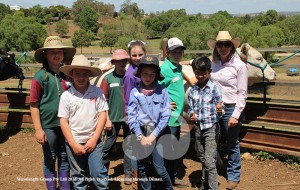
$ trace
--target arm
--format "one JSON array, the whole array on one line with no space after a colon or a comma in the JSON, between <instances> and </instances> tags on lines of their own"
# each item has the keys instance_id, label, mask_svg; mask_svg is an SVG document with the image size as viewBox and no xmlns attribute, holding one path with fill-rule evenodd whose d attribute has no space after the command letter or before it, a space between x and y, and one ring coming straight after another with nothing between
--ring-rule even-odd
<instances>
[{"instance_id":1,"label":"arm","mask_svg":"<svg viewBox=\"0 0 300 190\"><path fill-rule=\"evenodd\" d=\"M34 125L36 141L41 144L44 144L46 140L46 136L44 131L43 131L41 123L40 118L39 103L37 102L33 103L30 103L30 107L31 117Z\"/></svg>"},{"instance_id":2,"label":"arm","mask_svg":"<svg viewBox=\"0 0 300 190\"><path fill-rule=\"evenodd\" d=\"M76 155L82 155L86 153L86 151L83 147L83 146L77 143L74 139L69 126L68 119L66 118L62 118L61 116L60 121L60 126L64 136L66 140Z\"/></svg>"},{"instance_id":3,"label":"arm","mask_svg":"<svg viewBox=\"0 0 300 190\"><path fill-rule=\"evenodd\" d=\"M128 123L130 130L134 132L136 136L143 135L142 131L140 127L140 124L138 114L138 109L140 105L139 104L137 97L134 96L134 92L137 90L133 89L130 95L129 104L127 108L128 118Z\"/></svg>"},{"instance_id":4,"label":"arm","mask_svg":"<svg viewBox=\"0 0 300 190\"><path fill-rule=\"evenodd\" d=\"M182 70L183 79L187 81L190 85L195 85L197 83L197 79L194 77L188 77L186 73Z\"/></svg>"},{"instance_id":5,"label":"arm","mask_svg":"<svg viewBox=\"0 0 300 190\"><path fill-rule=\"evenodd\" d=\"M103 92L104 95L107 102L109 102L109 85L106 80L106 78L103 78L103 79L101 83L100 88ZM112 128L113 127L112 124L111 119L110 121L108 110L107 113L107 120L105 125L105 129L110 131Z\"/></svg>"}]
</instances>

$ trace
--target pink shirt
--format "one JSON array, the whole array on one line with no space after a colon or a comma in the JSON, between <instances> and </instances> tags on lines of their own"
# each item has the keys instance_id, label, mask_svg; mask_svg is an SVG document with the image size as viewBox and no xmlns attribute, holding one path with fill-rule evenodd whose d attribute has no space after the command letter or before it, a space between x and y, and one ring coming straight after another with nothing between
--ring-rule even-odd
<instances>
[{"instance_id":1,"label":"pink shirt","mask_svg":"<svg viewBox=\"0 0 300 190\"><path fill-rule=\"evenodd\" d=\"M212 62L212 69L211 78L214 82L218 84L221 89L223 102L225 104L236 104L235 109L231 117L238 119L246 104L247 95L248 77L248 70L246 64L239 59L234 56L229 60L231 61L222 64L220 60L216 63Z\"/></svg>"}]
</instances>

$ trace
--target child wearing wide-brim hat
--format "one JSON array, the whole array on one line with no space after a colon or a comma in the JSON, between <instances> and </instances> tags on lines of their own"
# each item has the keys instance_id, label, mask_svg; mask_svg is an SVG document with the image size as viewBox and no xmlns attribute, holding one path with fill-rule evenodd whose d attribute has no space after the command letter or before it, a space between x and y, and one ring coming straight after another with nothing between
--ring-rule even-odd
<instances>
[{"instance_id":1,"label":"child wearing wide-brim hat","mask_svg":"<svg viewBox=\"0 0 300 190\"><path fill-rule=\"evenodd\" d=\"M59 183L59 187L66 190L70 189L68 180L69 170L69 165L64 144L65 139L60 128L60 122L57 113L61 94L67 89L67 77L58 71L62 64L62 63L72 59L76 52L75 47L64 46L60 37L58 36L50 36L45 39L44 46L36 51L34 55L37 62L43 63L43 66L34 76L31 83L30 94L30 106L31 116L34 124L36 140L39 144L43 145L44 165L44 175L47 187L47 189L56 189L56 178ZM58 171L55 171L57 167ZM58 167L54 166L57 164Z\"/></svg>"},{"instance_id":2,"label":"child wearing wide-brim hat","mask_svg":"<svg viewBox=\"0 0 300 190\"><path fill-rule=\"evenodd\" d=\"M73 83L69 89L62 94L59 105L58 116L60 118L61 128L66 140L66 149L70 165L73 185L75 189L87 189L88 181L86 180L88 172L89 173L97 189L108 189L108 174L103 162L103 144L101 138L101 134L104 128L107 117L108 106L102 91L100 88L90 84L88 79L91 77L97 76L101 74L101 69L91 66L87 58L83 55L77 55L73 57L72 65L67 65L60 68L61 71L73 79Z\"/></svg>"}]
</instances>

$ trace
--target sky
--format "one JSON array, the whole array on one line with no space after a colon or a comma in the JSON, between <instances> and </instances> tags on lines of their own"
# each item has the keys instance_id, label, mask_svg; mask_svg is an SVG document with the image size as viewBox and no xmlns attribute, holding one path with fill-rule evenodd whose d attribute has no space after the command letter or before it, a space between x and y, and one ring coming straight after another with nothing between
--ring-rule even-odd
<instances>
[{"instance_id":1,"label":"sky","mask_svg":"<svg viewBox=\"0 0 300 190\"><path fill-rule=\"evenodd\" d=\"M247 14L252 13L265 12L271 9L276 10L277 12L286 11L300 12L300 0L131 0L132 3L137 3L139 8L144 10L146 14L147 13L154 13L163 11L167 11L171 9L185 9L187 14L195 14L199 13L204 14L210 14L215 13L219 11L226 11L231 14ZM1 3L8 5L18 5L24 8L30 8L35 5L39 4L44 7L47 7L51 5L63 5L71 8L73 4L77 0L10 0L0 0L0 4ZM120 10L120 5L126 1L124 0L97 0L106 4L114 4L117 12Z\"/></svg>"}]
</instances>

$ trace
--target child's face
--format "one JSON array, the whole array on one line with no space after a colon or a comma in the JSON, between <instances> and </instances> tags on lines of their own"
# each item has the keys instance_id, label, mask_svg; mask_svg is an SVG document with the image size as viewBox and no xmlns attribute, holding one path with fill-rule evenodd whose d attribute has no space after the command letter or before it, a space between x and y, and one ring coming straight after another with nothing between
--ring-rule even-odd
<instances>
[{"instance_id":1,"label":"child's face","mask_svg":"<svg viewBox=\"0 0 300 190\"><path fill-rule=\"evenodd\" d=\"M135 65L139 65L140 60L145 54L145 53L142 48L141 46L135 46L131 48L130 57L130 58Z\"/></svg>"},{"instance_id":2,"label":"child's face","mask_svg":"<svg viewBox=\"0 0 300 190\"><path fill-rule=\"evenodd\" d=\"M207 81L208 80L210 76L211 70L205 71L195 70L194 72L197 80L199 83L203 83Z\"/></svg>"},{"instance_id":3,"label":"child's face","mask_svg":"<svg viewBox=\"0 0 300 190\"><path fill-rule=\"evenodd\" d=\"M184 49L181 47L179 47L169 52L168 56L171 62L178 63L181 61L184 54Z\"/></svg>"},{"instance_id":4,"label":"child's face","mask_svg":"<svg viewBox=\"0 0 300 190\"><path fill-rule=\"evenodd\" d=\"M124 74L126 71L126 67L128 60L126 59L122 59L124 60L112 60L111 62L114 66L115 64L115 69L117 73L118 74Z\"/></svg>"},{"instance_id":5,"label":"child's face","mask_svg":"<svg viewBox=\"0 0 300 190\"><path fill-rule=\"evenodd\" d=\"M144 67L140 72L141 80L146 87L151 87L152 84L156 78L156 69L152 67Z\"/></svg>"},{"instance_id":6,"label":"child's face","mask_svg":"<svg viewBox=\"0 0 300 190\"><path fill-rule=\"evenodd\" d=\"M59 65L62 61L64 57L63 55L64 55L63 49L48 49L48 51L47 49L45 53L45 57L48 61L48 64L57 65Z\"/></svg>"},{"instance_id":7,"label":"child's face","mask_svg":"<svg viewBox=\"0 0 300 190\"><path fill-rule=\"evenodd\" d=\"M85 69L73 69L70 74L74 82L75 87L79 87L80 88L88 86L89 83L90 71Z\"/></svg>"}]
</instances>

